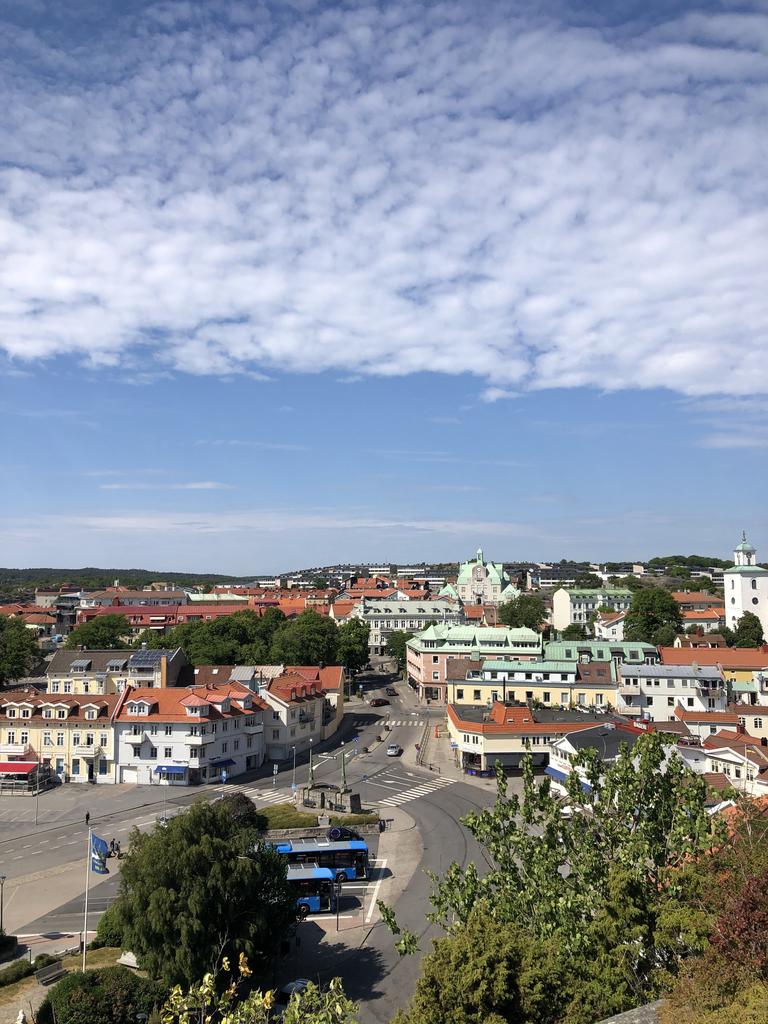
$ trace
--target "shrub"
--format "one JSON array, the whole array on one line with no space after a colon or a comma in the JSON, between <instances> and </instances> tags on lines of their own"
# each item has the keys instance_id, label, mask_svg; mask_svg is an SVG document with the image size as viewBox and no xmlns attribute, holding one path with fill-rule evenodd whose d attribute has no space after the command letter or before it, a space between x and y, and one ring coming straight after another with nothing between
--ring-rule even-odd
<instances>
[{"instance_id":1,"label":"shrub","mask_svg":"<svg viewBox=\"0 0 768 1024\"><path fill-rule=\"evenodd\" d=\"M54 986L38 1010L37 1024L53 1024L58 1021L70 1024L133 1024L140 1014L150 1015L155 1007L161 1005L167 994L163 986L140 976L120 965L87 972L72 972Z\"/></svg>"},{"instance_id":2,"label":"shrub","mask_svg":"<svg viewBox=\"0 0 768 1024\"><path fill-rule=\"evenodd\" d=\"M7 935L3 933L0 933L0 958L4 958L15 953L17 946L17 939L15 935Z\"/></svg>"},{"instance_id":3,"label":"shrub","mask_svg":"<svg viewBox=\"0 0 768 1024\"><path fill-rule=\"evenodd\" d=\"M35 967L27 960L19 960L0 971L0 987L4 987L12 984L34 973Z\"/></svg>"},{"instance_id":4,"label":"shrub","mask_svg":"<svg viewBox=\"0 0 768 1024\"><path fill-rule=\"evenodd\" d=\"M119 901L115 901L104 913L98 921L95 939L90 943L89 948L94 949L106 947L122 948L122 928L119 921Z\"/></svg>"}]
</instances>

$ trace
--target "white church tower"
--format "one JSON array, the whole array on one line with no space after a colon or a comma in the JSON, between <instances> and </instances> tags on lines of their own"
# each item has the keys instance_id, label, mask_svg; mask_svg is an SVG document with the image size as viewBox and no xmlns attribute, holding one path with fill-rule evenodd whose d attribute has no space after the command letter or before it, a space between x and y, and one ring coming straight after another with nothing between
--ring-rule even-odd
<instances>
[{"instance_id":1,"label":"white church tower","mask_svg":"<svg viewBox=\"0 0 768 1024\"><path fill-rule=\"evenodd\" d=\"M724 588L726 625L734 630L740 619L747 610L758 616L762 624L764 636L768 639L768 570L756 565L756 550L747 540L744 532L741 543L734 550L734 565L724 571Z\"/></svg>"}]
</instances>

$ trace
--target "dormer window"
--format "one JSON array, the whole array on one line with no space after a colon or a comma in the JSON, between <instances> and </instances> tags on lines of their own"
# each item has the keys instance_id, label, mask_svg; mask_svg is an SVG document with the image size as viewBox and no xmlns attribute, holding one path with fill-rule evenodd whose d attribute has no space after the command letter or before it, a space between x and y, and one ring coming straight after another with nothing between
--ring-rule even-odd
<instances>
[{"instance_id":1,"label":"dormer window","mask_svg":"<svg viewBox=\"0 0 768 1024\"><path fill-rule=\"evenodd\" d=\"M94 720L97 716L97 712L92 709L88 709L85 714L86 719L90 720Z\"/></svg>"},{"instance_id":2,"label":"dormer window","mask_svg":"<svg viewBox=\"0 0 768 1024\"><path fill-rule=\"evenodd\" d=\"M142 715L146 715L148 712L148 707L145 703L141 703L129 702L128 708L129 714Z\"/></svg>"}]
</instances>

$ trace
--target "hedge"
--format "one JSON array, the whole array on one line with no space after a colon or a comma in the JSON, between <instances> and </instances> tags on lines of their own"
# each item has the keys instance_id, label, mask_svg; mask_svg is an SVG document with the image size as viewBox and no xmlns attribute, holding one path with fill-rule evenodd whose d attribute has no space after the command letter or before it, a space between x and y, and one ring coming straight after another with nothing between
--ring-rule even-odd
<instances>
[{"instance_id":1,"label":"hedge","mask_svg":"<svg viewBox=\"0 0 768 1024\"><path fill-rule=\"evenodd\" d=\"M0 971L0 988L10 985L26 977L30 976L38 970L56 961L58 958L45 954L39 954L32 963L25 959L17 961Z\"/></svg>"}]
</instances>

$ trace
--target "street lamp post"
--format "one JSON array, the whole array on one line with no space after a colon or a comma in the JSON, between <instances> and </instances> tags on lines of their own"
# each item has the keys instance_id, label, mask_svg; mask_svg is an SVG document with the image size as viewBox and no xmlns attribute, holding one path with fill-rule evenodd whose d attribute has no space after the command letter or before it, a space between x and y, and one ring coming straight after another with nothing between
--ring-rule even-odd
<instances>
[{"instance_id":1,"label":"street lamp post","mask_svg":"<svg viewBox=\"0 0 768 1024\"><path fill-rule=\"evenodd\" d=\"M292 747L293 757L292 780L292 791L295 791L296 773L296 747L294 744Z\"/></svg>"},{"instance_id":2,"label":"street lamp post","mask_svg":"<svg viewBox=\"0 0 768 1024\"><path fill-rule=\"evenodd\" d=\"M6 875L0 875L0 935L5 933L3 931L3 926L4 888L4 884L6 879Z\"/></svg>"},{"instance_id":3,"label":"street lamp post","mask_svg":"<svg viewBox=\"0 0 768 1024\"><path fill-rule=\"evenodd\" d=\"M346 766L346 754L343 748L344 746L344 740L341 743L341 780L342 784L341 791L343 793L347 791Z\"/></svg>"},{"instance_id":4,"label":"street lamp post","mask_svg":"<svg viewBox=\"0 0 768 1024\"><path fill-rule=\"evenodd\" d=\"M313 741L310 737L309 765L308 788L312 788L314 785L314 769L312 755L312 745Z\"/></svg>"}]
</instances>

